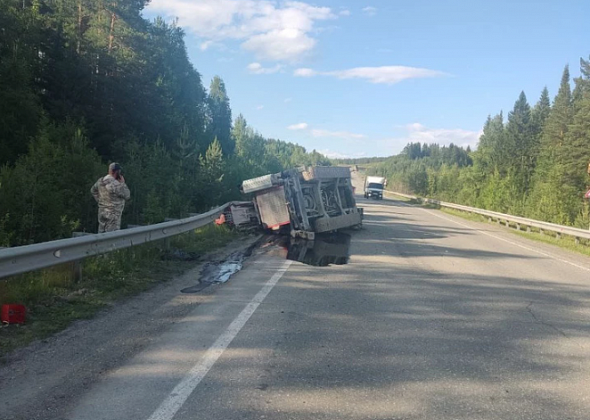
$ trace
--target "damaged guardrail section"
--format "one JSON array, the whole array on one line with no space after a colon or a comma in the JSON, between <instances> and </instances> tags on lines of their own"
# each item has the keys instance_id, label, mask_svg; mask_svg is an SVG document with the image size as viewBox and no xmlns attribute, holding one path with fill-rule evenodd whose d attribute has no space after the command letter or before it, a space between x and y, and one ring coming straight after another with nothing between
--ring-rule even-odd
<instances>
[{"instance_id":1,"label":"damaged guardrail section","mask_svg":"<svg viewBox=\"0 0 590 420\"><path fill-rule=\"evenodd\" d=\"M69 262L78 261L88 257L99 255L113 251L164 239L197 229L215 221L225 209L234 203L228 203L206 213L183 219L176 220L158 224L138 227L101 234L95 234L18 247L0 249L0 278L42 269Z\"/></svg>"},{"instance_id":2,"label":"damaged guardrail section","mask_svg":"<svg viewBox=\"0 0 590 420\"><path fill-rule=\"evenodd\" d=\"M418 197L411 195L388 191L385 191L386 194L390 194L421 201L425 203L438 205L442 207L450 208L487 217L490 221L495 220L499 223L503 222L507 225L511 223L516 225L518 229L525 226L529 232L531 228L539 229L541 233L546 232L554 232L558 238L562 235L573 236L578 243L580 239L590 239L590 231L582 229L545 222L527 218L500 213L451 203L448 203L432 199Z\"/></svg>"}]
</instances>

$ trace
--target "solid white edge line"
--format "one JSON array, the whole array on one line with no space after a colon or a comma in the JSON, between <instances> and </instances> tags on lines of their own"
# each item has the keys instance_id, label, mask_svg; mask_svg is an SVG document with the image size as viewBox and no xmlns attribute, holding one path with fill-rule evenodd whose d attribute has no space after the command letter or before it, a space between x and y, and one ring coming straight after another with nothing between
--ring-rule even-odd
<instances>
[{"instance_id":1,"label":"solid white edge line","mask_svg":"<svg viewBox=\"0 0 590 420\"><path fill-rule=\"evenodd\" d=\"M582 266L578 264L572 262L538 250L523 245L500 237L457 221L440 215L425 209L422 209L423 211L441 219L449 221L461 226L466 227L472 230L476 231L485 235L499 240L521 248L544 256L554 260L559 261L577 268L590 272L590 268Z\"/></svg>"},{"instance_id":2,"label":"solid white edge line","mask_svg":"<svg viewBox=\"0 0 590 420\"><path fill-rule=\"evenodd\" d=\"M281 268L279 268L271 278L254 297L251 301L233 321L229 326L213 344L199 361L170 393L148 420L171 420L186 401L226 349L250 318L291 265L293 261L285 261Z\"/></svg>"}]
</instances>

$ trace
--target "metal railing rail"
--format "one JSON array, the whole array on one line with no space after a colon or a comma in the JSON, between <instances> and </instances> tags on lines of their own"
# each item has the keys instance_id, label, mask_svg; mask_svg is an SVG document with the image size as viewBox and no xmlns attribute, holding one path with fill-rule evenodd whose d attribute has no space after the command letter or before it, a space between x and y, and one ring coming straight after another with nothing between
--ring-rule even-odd
<instances>
[{"instance_id":1,"label":"metal railing rail","mask_svg":"<svg viewBox=\"0 0 590 420\"><path fill-rule=\"evenodd\" d=\"M572 236L578 241L581 239L590 239L590 231L582 229L546 222L486 210L432 199L418 197L411 195L388 191L385 191L386 194L390 194L421 201L426 203L438 205L442 207L450 208L462 211L481 215L487 217L492 220L497 220L500 224L503 220L507 224L513 223L520 229L521 226L538 229L542 232L546 231L555 233L559 237L562 235Z\"/></svg>"},{"instance_id":2,"label":"metal railing rail","mask_svg":"<svg viewBox=\"0 0 590 420\"><path fill-rule=\"evenodd\" d=\"M164 239L194 230L213 222L232 202L195 216L152 225L139 227L100 234L95 234L17 247L0 249L0 279L10 276L79 260L113 251Z\"/></svg>"}]
</instances>

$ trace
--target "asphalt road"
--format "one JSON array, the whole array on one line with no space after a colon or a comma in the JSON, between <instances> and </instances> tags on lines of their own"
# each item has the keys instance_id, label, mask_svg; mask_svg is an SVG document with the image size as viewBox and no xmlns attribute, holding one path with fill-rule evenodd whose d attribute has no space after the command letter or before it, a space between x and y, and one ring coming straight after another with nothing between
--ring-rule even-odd
<instances>
[{"instance_id":1,"label":"asphalt road","mask_svg":"<svg viewBox=\"0 0 590 420\"><path fill-rule=\"evenodd\" d=\"M0 392L0 419L134 420L255 419L389 419L453 420L504 419L590 419L590 259L513 235L498 226L466 221L437 211L408 206L398 202L361 201L366 213L365 229L351 233L349 265L314 267L285 260L286 251L274 245L257 251L230 282L199 295L182 295L182 305L193 299L197 302L150 332L150 336L87 381L51 403L52 410L43 412L41 406L55 394L56 385L25 394L41 404L35 413L7 399L32 378L17 370L9 382L0 370L0 388L10 387L12 393ZM164 305L181 305L175 296L180 285L174 284ZM145 316L130 321L129 333L155 317ZM33 365L45 357L60 360L59 350L44 356L29 356ZM104 353L116 352L117 341L105 342L99 350ZM91 322L86 325L85 336L94 334ZM70 339L68 332L51 345Z\"/></svg>"}]
</instances>

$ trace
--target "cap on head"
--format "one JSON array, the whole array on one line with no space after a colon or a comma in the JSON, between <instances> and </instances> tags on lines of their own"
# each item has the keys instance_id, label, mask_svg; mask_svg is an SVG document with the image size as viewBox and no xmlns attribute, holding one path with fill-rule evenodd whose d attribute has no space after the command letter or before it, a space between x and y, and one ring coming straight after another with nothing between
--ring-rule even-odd
<instances>
[{"instance_id":1,"label":"cap on head","mask_svg":"<svg viewBox=\"0 0 590 420\"><path fill-rule=\"evenodd\" d=\"M117 163L111 163L109 166L109 171L122 171L122 167Z\"/></svg>"}]
</instances>

